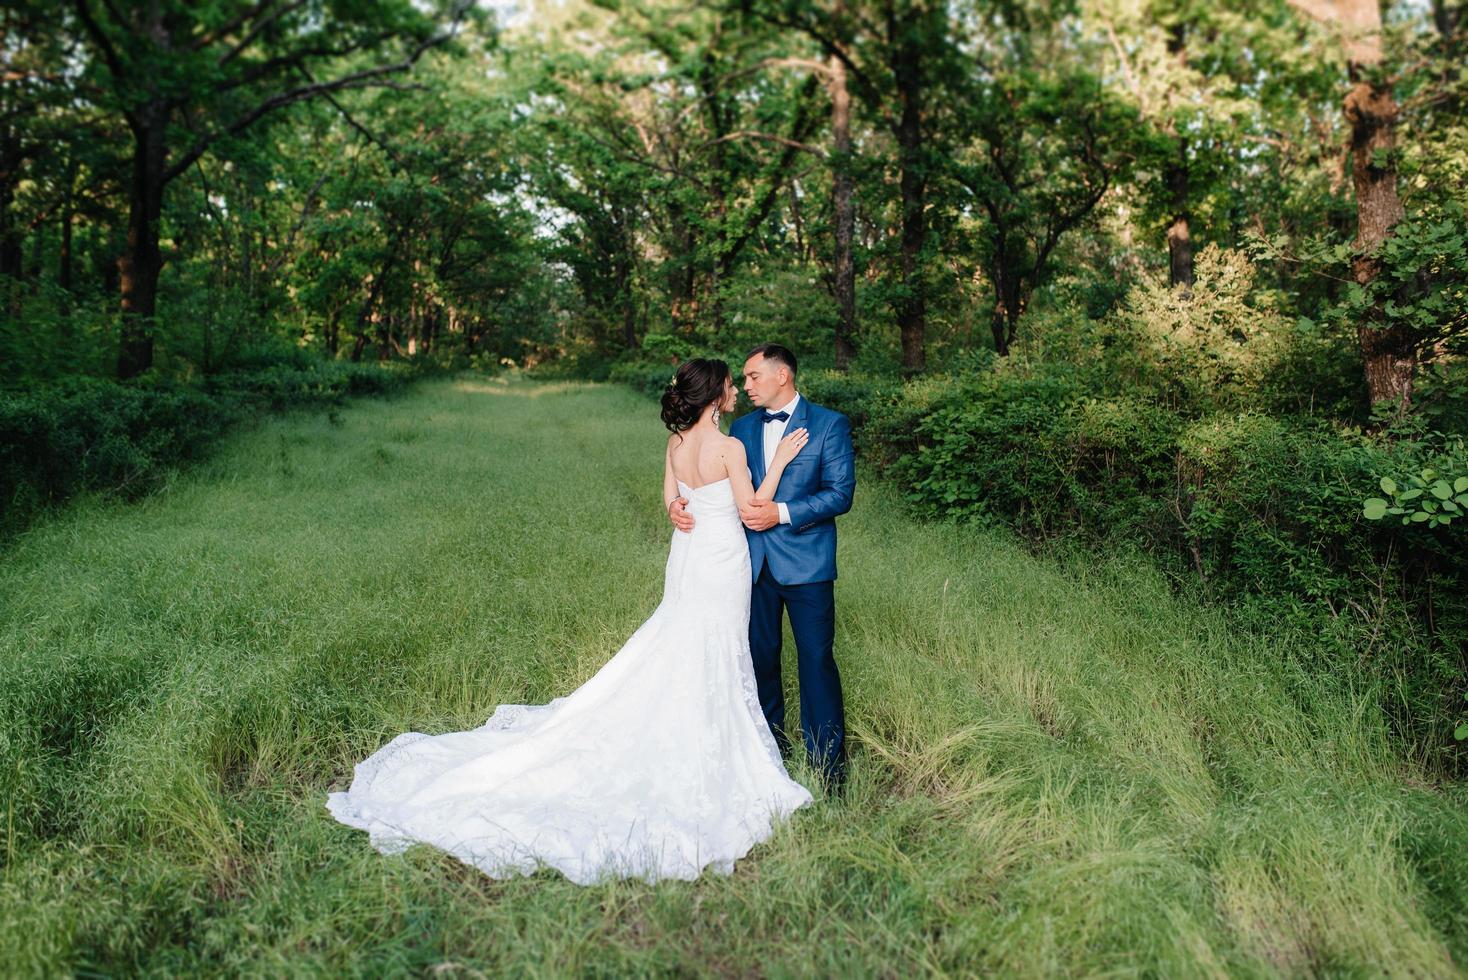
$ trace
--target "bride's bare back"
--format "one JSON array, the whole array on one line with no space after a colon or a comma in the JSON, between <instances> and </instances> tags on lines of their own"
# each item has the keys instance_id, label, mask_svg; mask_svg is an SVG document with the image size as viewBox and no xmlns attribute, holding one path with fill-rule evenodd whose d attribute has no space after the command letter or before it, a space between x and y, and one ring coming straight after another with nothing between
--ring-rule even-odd
<instances>
[{"instance_id":1,"label":"bride's bare back","mask_svg":"<svg viewBox=\"0 0 1468 980\"><path fill-rule=\"evenodd\" d=\"M742 443L717 431L696 426L681 433L675 433L669 437L669 454L674 476L689 487L696 488L730 477L730 442L738 446L742 457Z\"/></svg>"},{"instance_id":2,"label":"bride's bare back","mask_svg":"<svg viewBox=\"0 0 1468 980\"><path fill-rule=\"evenodd\" d=\"M679 491L678 483L696 489L728 479L736 504L742 509L755 500L768 501L772 500L785 466L808 442L808 431L802 427L783 437L764 479L757 491L753 484L744 444L736 438L725 435L713 425L700 424L670 436L665 466L664 493L665 509L680 502L686 504ZM680 529L691 530L690 523Z\"/></svg>"}]
</instances>

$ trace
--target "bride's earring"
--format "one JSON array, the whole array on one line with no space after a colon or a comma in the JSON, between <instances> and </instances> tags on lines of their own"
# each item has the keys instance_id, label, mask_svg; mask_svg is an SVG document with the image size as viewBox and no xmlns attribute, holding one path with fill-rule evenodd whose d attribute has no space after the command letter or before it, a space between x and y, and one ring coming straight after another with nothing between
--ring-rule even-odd
<instances>
[{"instance_id":1,"label":"bride's earring","mask_svg":"<svg viewBox=\"0 0 1468 980\"><path fill-rule=\"evenodd\" d=\"M712 413L712 421L716 428L719 424L720 418L720 412L719 407L715 406Z\"/></svg>"}]
</instances>

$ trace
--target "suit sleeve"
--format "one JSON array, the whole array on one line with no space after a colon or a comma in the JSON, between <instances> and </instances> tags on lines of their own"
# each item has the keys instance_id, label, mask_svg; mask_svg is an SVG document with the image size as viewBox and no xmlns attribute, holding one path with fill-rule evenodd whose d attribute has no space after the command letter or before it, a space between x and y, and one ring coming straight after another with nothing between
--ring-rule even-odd
<instances>
[{"instance_id":1,"label":"suit sleeve","mask_svg":"<svg viewBox=\"0 0 1468 980\"><path fill-rule=\"evenodd\" d=\"M838 413L824 441L820 463L820 488L811 495L787 502L791 524L795 533L800 533L820 523L850 511L855 487L854 455L849 418Z\"/></svg>"}]
</instances>

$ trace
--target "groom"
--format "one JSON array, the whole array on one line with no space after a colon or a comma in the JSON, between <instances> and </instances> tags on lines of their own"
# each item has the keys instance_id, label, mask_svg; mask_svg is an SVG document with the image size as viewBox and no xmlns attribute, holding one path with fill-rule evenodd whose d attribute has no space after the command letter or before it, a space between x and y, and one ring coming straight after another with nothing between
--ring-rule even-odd
<instances>
[{"instance_id":1,"label":"groom","mask_svg":"<svg viewBox=\"0 0 1468 980\"><path fill-rule=\"evenodd\" d=\"M846 769L843 697L833 650L835 618L833 583L836 576L836 517L850 510L855 485L854 456L848 417L838 412L811 404L796 391L796 355L779 344L762 344L749 353L744 366L744 389L756 410L734 421L729 434L744 443L755 487L761 483L783 435L802 427L808 430L808 443L785 469L773 501L753 502L739 514L747 530L753 575L749 632L753 666L764 714L783 754L791 749L784 730L785 702L781 678L782 610L787 611L797 650L801 724L808 757L836 792L844 788ZM689 531L694 521L676 501L669 510L674 524Z\"/></svg>"}]
</instances>

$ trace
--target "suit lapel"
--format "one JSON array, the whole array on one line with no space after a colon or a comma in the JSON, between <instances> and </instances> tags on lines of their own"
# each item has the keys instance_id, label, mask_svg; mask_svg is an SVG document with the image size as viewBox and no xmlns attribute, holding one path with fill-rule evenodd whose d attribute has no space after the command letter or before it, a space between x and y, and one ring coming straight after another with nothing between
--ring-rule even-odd
<instances>
[{"instance_id":1,"label":"suit lapel","mask_svg":"<svg viewBox=\"0 0 1468 980\"><path fill-rule=\"evenodd\" d=\"M808 428L808 415L807 408L809 403L806 397L802 394L799 399L796 406L787 423L786 435L798 428L804 427ZM806 449L811 445L808 440Z\"/></svg>"},{"instance_id":2,"label":"suit lapel","mask_svg":"<svg viewBox=\"0 0 1468 980\"><path fill-rule=\"evenodd\" d=\"M746 435L744 439L748 461L750 465L752 482L756 490L761 484L766 472L763 449L763 425L762 421L764 409L757 408L750 415L749 422L745 431Z\"/></svg>"}]
</instances>

